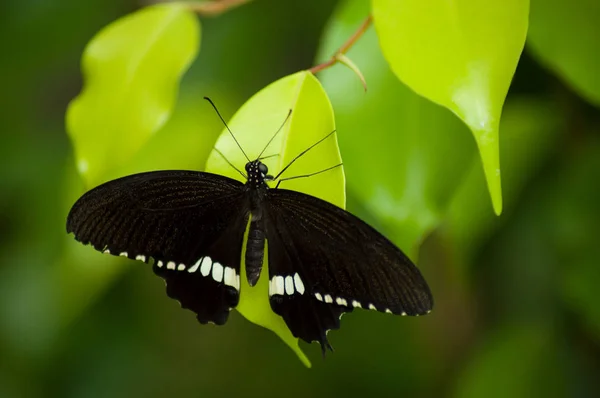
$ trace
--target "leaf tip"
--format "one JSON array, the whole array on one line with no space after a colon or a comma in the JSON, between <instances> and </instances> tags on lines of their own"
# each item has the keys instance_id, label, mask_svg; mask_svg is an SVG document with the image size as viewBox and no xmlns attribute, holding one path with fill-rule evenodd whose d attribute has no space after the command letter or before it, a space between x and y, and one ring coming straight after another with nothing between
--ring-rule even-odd
<instances>
[{"instance_id":1,"label":"leaf tip","mask_svg":"<svg viewBox=\"0 0 600 398\"><path fill-rule=\"evenodd\" d=\"M499 138L498 140L499 127L497 124L489 128L479 129L471 124L470 126L476 140L483 166L484 173L494 212L498 217L502 212L503 202L502 198L501 179L501 174L499 154Z\"/></svg>"},{"instance_id":2,"label":"leaf tip","mask_svg":"<svg viewBox=\"0 0 600 398\"><path fill-rule=\"evenodd\" d=\"M503 202L501 184L501 171L498 164L497 158L485 158L482 151L482 159L484 163L484 171L494 212L498 217L502 214Z\"/></svg>"},{"instance_id":3,"label":"leaf tip","mask_svg":"<svg viewBox=\"0 0 600 398\"><path fill-rule=\"evenodd\" d=\"M342 53L335 54L335 59L350 69L360 80L365 92L367 91L367 85L366 80L364 76L356 64L352 60Z\"/></svg>"},{"instance_id":4,"label":"leaf tip","mask_svg":"<svg viewBox=\"0 0 600 398\"><path fill-rule=\"evenodd\" d=\"M497 187L498 185L498 189L497 192L491 191L491 197L493 209L496 216L500 216L502 212L503 208L503 202L502 195L500 187L500 182L498 182Z\"/></svg>"}]
</instances>

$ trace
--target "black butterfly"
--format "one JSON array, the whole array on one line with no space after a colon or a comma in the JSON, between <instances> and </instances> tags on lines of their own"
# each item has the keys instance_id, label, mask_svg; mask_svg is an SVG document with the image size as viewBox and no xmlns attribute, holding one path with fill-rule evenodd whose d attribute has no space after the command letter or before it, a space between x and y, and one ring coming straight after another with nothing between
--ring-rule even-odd
<instances>
[{"instance_id":1,"label":"black butterfly","mask_svg":"<svg viewBox=\"0 0 600 398\"><path fill-rule=\"evenodd\" d=\"M272 310L283 318L293 335L308 342L319 341L324 352L330 345L325 334L330 330L339 328L341 315L358 307L401 315L422 315L430 312L433 302L429 287L419 271L406 255L377 231L350 213L318 198L295 191L269 187L267 182L276 180L289 166L314 145L299 155L274 178L259 157L245 165L246 184L217 174L192 171L155 171L131 175L105 183L84 194L73 206L67 218L67 233L73 232L77 240L103 252L148 262L152 257L154 273L165 279L168 296L179 301L183 307L194 311L201 323L213 322L220 325L226 322L230 312L239 303L241 257L245 256L246 273L249 285L253 287L261 276L265 243L268 242L269 297ZM242 253L244 234L249 224L246 252Z\"/></svg>"}]
</instances>

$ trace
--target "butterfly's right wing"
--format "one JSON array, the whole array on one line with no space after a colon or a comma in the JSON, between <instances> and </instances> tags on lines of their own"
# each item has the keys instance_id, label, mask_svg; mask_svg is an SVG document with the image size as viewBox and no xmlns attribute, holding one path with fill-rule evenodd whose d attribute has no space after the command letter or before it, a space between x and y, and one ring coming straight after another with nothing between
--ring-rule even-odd
<instances>
[{"instance_id":1,"label":"butterfly's right wing","mask_svg":"<svg viewBox=\"0 0 600 398\"><path fill-rule=\"evenodd\" d=\"M402 315L424 315L432 308L433 300L427 284L416 266L393 244L377 231L350 213L318 198L297 192L283 189L270 189L265 206L270 286L270 301L273 311L282 316L294 336L301 338L307 342L319 341L324 349L330 347L325 334L329 330L339 328L341 315L356 308L370 309Z\"/></svg>"},{"instance_id":2,"label":"butterfly's right wing","mask_svg":"<svg viewBox=\"0 0 600 398\"><path fill-rule=\"evenodd\" d=\"M155 171L128 176L102 184L83 195L73 206L67 218L67 232L73 232L77 240L103 252L148 262L152 257L155 261L153 271L166 281L168 296L181 302L181 306L195 312L200 323L213 322L220 325L226 322L230 310L239 302L240 280L240 262L243 236L247 223L249 211L241 182L218 175L189 171Z\"/></svg>"}]
</instances>

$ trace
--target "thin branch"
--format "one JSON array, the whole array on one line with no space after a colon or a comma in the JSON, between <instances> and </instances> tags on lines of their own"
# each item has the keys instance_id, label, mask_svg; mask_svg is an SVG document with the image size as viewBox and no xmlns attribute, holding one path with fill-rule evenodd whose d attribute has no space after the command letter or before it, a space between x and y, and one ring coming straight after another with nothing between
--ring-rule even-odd
<instances>
[{"instance_id":1,"label":"thin branch","mask_svg":"<svg viewBox=\"0 0 600 398\"><path fill-rule=\"evenodd\" d=\"M366 31L372 23L372 17L370 14L353 35L342 45L338 51L338 53L345 54L355 43Z\"/></svg>"},{"instance_id":2,"label":"thin branch","mask_svg":"<svg viewBox=\"0 0 600 398\"><path fill-rule=\"evenodd\" d=\"M214 1L198 3L187 3L188 8L193 11L203 16L214 17L224 13L232 9L240 6L250 2L252 0L214 0Z\"/></svg>"},{"instance_id":3,"label":"thin branch","mask_svg":"<svg viewBox=\"0 0 600 398\"><path fill-rule=\"evenodd\" d=\"M363 22L360 26L335 53L329 60L323 63L317 65L309 69L308 71L314 74L320 71L328 68L339 62L340 62L340 55L344 56L343 55L351 49L354 44L358 41L370 26L372 22L372 17L370 14ZM365 79L361 77L361 81Z\"/></svg>"}]
</instances>

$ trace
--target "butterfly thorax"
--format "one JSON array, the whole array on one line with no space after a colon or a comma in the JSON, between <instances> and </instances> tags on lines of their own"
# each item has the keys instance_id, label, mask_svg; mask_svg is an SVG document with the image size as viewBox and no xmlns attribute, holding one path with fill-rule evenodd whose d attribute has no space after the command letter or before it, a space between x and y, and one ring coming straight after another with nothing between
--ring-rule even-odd
<instances>
[{"instance_id":1,"label":"butterfly thorax","mask_svg":"<svg viewBox=\"0 0 600 398\"><path fill-rule=\"evenodd\" d=\"M264 254L265 238L266 240L263 217L262 203L267 193L268 188L266 181L274 178L268 174L268 167L258 160L247 162L245 167L247 174L247 179L246 186L250 193L249 199L250 205L251 220L246 247L245 260L247 279L250 286L254 286L258 280L262 269Z\"/></svg>"},{"instance_id":2,"label":"butterfly thorax","mask_svg":"<svg viewBox=\"0 0 600 398\"><path fill-rule=\"evenodd\" d=\"M246 185L251 189L255 189L259 190L262 188L269 188L266 184L266 180L272 179L272 176L268 175L268 169L266 165L259 160L255 160L247 163L245 167L247 174L247 180Z\"/></svg>"},{"instance_id":3,"label":"butterfly thorax","mask_svg":"<svg viewBox=\"0 0 600 398\"><path fill-rule=\"evenodd\" d=\"M274 179L269 175L267 166L258 160L253 160L255 161L248 162L245 167L247 174L246 188L250 191L250 209L254 220L262 218L261 209L261 204L266 194L266 192L269 188L266 181Z\"/></svg>"}]
</instances>

